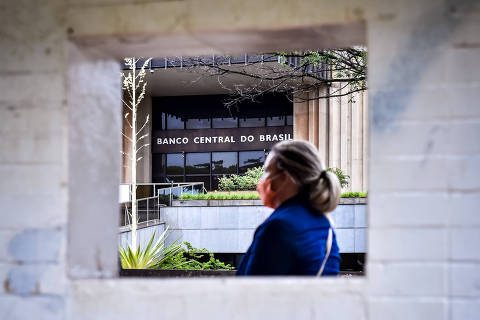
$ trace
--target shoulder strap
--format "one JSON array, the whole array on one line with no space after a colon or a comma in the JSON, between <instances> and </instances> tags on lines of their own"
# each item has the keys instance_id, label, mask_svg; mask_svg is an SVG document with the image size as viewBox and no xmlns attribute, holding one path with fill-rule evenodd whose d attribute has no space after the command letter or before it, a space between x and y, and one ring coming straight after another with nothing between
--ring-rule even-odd
<instances>
[{"instance_id":1,"label":"shoulder strap","mask_svg":"<svg viewBox=\"0 0 480 320\"><path fill-rule=\"evenodd\" d=\"M328 235L326 243L326 251L325 256L323 260L320 268L316 276L319 277L321 276L324 270L325 266L330 254L333 240L333 232L331 227L330 226L328 233Z\"/></svg>"}]
</instances>

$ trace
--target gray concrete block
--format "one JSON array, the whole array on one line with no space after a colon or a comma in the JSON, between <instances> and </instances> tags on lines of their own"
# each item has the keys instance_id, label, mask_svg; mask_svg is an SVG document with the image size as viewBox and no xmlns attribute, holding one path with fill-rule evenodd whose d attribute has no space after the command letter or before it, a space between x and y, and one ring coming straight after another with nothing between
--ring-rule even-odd
<instances>
[{"instance_id":1,"label":"gray concrete block","mask_svg":"<svg viewBox=\"0 0 480 320\"><path fill-rule=\"evenodd\" d=\"M27 229L12 238L8 246L8 250L11 256L16 260L22 262L58 262L60 250L63 242L64 236L63 230L55 228L56 229Z\"/></svg>"},{"instance_id":2,"label":"gray concrete block","mask_svg":"<svg viewBox=\"0 0 480 320\"><path fill-rule=\"evenodd\" d=\"M238 222L238 228L241 229L252 229L256 228L259 224L257 215L258 209L258 207L250 206L252 207L244 207L238 208L238 213L239 217Z\"/></svg>"},{"instance_id":3,"label":"gray concrete block","mask_svg":"<svg viewBox=\"0 0 480 320\"><path fill-rule=\"evenodd\" d=\"M178 212L179 208L175 207L166 207L161 209L161 218L169 228L170 229L177 229L179 228L178 221Z\"/></svg>"},{"instance_id":4,"label":"gray concrete block","mask_svg":"<svg viewBox=\"0 0 480 320\"><path fill-rule=\"evenodd\" d=\"M337 228L353 228L354 226L354 216L355 212L354 211L355 205L339 205L331 214L332 219L334 220L335 226Z\"/></svg>"},{"instance_id":5,"label":"gray concrete block","mask_svg":"<svg viewBox=\"0 0 480 320\"><path fill-rule=\"evenodd\" d=\"M340 249L340 252L345 253L351 253L355 252L355 231L352 229L336 229L337 243Z\"/></svg>"},{"instance_id":6,"label":"gray concrete block","mask_svg":"<svg viewBox=\"0 0 480 320\"><path fill-rule=\"evenodd\" d=\"M365 229L355 229L355 233L354 246L354 252L359 253L367 252L366 251L366 244L367 230Z\"/></svg>"},{"instance_id":7,"label":"gray concrete block","mask_svg":"<svg viewBox=\"0 0 480 320\"><path fill-rule=\"evenodd\" d=\"M360 228L367 227L367 206L365 205L355 205L354 208L354 225L356 228Z\"/></svg>"},{"instance_id":8,"label":"gray concrete block","mask_svg":"<svg viewBox=\"0 0 480 320\"><path fill-rule=\"evenodd\" d=\"M201 229L214 229L219 228L219 210L223 209L222 208L216 207L200 207L201 225Z\"/></svg>"},{"instance_id":9,"label":"gray concrete block","mask_svg":"<svg viewBox=\"0 0 480 320\"><path fill-rule=\"evenodd\" d=\"M200 239L201 247L205 247L209 251L221 253L223 252L227 253L232 252L239 252L238 244L238 240L239 234L238 230L206 230L201 233Z\"/></svg>"},{"instance_id":10,"label":"gray concrete block","mask_svg":"<svg viewBox=\"0 0 480 320\"><path fill-rule=\"evenodd\" d=\"M219 225L219 229L238 229L239 227L239 211L243 209L244 208L237 207L231 206L233 207L221 207L221 210L219 210L218 219Z\"/></svg>"},{"instance_id":11,"label":"gray concrete block","mask_svg":"<svg viewBox=\"0 0 480 320\"><path fill-rule=\"evenodd\" d=\"M255 230L254 229L250 229L248 230L239 230L238 233L238 249L237 253L245 253L248 249L253 240L253 238Z\"/></svg>"},{"instance_id":12,"label":"gray concrete block","mask_svg":"<svg viewBox=\"0 0 480 320\"><path fill-rule=\"evenodd\" d=\"M61 320L65 319L65 302L66 296L50 295L46 296L44 295L29 297L23 297L10 295L0 296L0 310L2 310L2 317L7 314L9 319L24 319L47 320Z\"/></svg>"},{"instance_id":13,"label":"gray concrete block","mask_svg":"<svg viewBox=\"0 0 480 320\"><path fill-rule=\"evenodd\" d=\"M45 272L49 265L20 265L12 268L10 271L8 278L8 287L12 293L21 295L38 294L40 293L40 280Z\"/></svg>"},{"instance_id":14,"label":"gray concrete block","mask_svg":"<svg viewBox=\"0 0 480 320\"><path fill-rule=\"evenodd\" d=\"M186 208L179 208L178 213L178 228L181 229L200 229L201 227L201 222L200 211L198 208L194 207L188 207Z\"/></svg>"}]
</instances>

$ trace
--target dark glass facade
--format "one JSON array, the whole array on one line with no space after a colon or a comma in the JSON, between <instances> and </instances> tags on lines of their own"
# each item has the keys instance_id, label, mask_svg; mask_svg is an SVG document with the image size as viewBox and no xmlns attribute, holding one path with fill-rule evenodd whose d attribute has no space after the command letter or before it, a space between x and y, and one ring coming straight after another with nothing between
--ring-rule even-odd
<instances>
[{"instance_id":1,"label":"dark glass facade","mask_svg":"<svg viewBox=\"0 0 480 320\"><path fill-rule=\"evenodd\" d=\"M228 109L223 106L223 100L227 97L215 95L217 96L197 96L165 97L153 98L153 131L212 129L250 128L269 127L288 127L293 125L293 104L284 96L268 96L258 103L248 103ZM251 150L232 150L226 146L223 151L188 152L152 153L152 176L153 182L204 182L207 190L215 190L218 186L218 179L225 175L245 173L248 169L262 166L268 153L268 148Z\"/></svg>"}]
</instances>

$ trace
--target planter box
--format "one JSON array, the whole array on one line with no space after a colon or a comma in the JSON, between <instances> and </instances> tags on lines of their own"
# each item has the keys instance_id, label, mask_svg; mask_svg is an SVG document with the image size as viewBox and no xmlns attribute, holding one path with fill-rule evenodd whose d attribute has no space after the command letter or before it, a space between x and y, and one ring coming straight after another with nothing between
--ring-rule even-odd
<instances>
[{"instance_id":1,"label":"planter box","mask_svg":"<svg viewBox=\"0 0 480 320\"><path fill-rule=\"evenodd\" d=\"M169 278L182 278L205 277L230 277L235 276L236 272L235 270L161 270L139 269L120 269L120 277L146 277Z\"/></svg>"},{"instance_id":2,"label":"planter box","mask_svg":"<svg viewBox=\"0 0 480 320\"><path fill-rule=\"evenodd\" d=\"M261 206L263 205L261 200L172 200L172 207L206 207L227 206Z\"/></svg>"},{"instance_id":3,"label":"planter box","mask_svg":"<svg viewBox=\"0 0 480 320\"><path fill-rule=\"evenodd\" d=\"M179 239L190 242L194 247L207 249L216 253L245 253L252 240L255 229L271 214L273 210L262 205L261 200L175 200L171 207L161 208L161 218L169 227L172 233L169 239ZM366 211L367 198L342 198L338 207L330 215L335 224L337 239L342 253L366 253L366 230L367 226Z\"/></svg>"},{"instance_id":4,"label":"planter box","mask_svg":"<svg viewBox=\"0 0 480 320\"><path fill-rule=\"evenodd\" d=\"M206 207L229 206L263 206L262 201L260 200L172 200L172 207ZM339 202L340 205L344 205L367 204L367 198L341 198Z\"/></svg>"}]
</instances>

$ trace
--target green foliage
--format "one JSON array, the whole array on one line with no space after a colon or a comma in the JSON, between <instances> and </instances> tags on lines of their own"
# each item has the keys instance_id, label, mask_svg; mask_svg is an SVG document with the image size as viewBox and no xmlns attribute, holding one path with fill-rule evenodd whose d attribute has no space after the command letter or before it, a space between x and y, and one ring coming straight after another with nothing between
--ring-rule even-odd
<instances>
[{"instance_id":1,"label":"green foliage","mask_svg":"<svg viewBox=\"0 0 480 320\"><path fill-rule=\"evenodd\" d=\"M342 188L347 187L350 183L350 176L346 175L341 169L337 168L327 168L327 171L330 172L334 173L337 177L340 183L341 187Z\"/></svg>"},{"instance_id":2,"label":"green foliage","mask_svg":"<svg viewBox=\"0 0 480 320\"><path fill-rule=\"evenodd\" d=\"M171 255L165 259L163 261L156 269L165 269L188 270L232 270L235 269L231 266L222 262L214 257L214 254L205 249L199 249L195 248L188 242L184 242L180 250L175 255Z\"/></svg>"},{"instance_id":3,"label":"green foliage","mask_svg":"<svg viewBox=\"0 0 480 320\"><path fill-rule=\"evenodd\" d=\"M182 249L181 244L177 244L176 241L167 247L165 244L168 234L168 228L163 232L154 244L155 232L151 237L146 247L142 249L139 244L136 250L129 245L126 248L120 247L119 251L121 262L122 269L154 269L161 265L167 259L178 254Z\"/></svg>"},{"instance_id":4,"label":"green foliage","mask_svg":"<svg viewBox=\"0 0 480 320\"><path fill-rule=\"evenodd\" d=\"M347 193L342 193L341 196L343 198L365 198L367 197L367 193L357 192L345 192Z\"/></svg>"},{"instance_id":5,"label":"green foliage","mask_svg":"<svg viewBox=\"0 0 480 320\"><path fill-rule=\"evenodd\" d=\"M234 174L229 176L225 176L219 179L219 190L226 191L251 191L256 190L257 185L264 171L263 167L255 167L257 168L248 169L245 175L238 175Z\"/></svg>"},{"instance_id":6,"label":"green foliage","mask_svg":"<svg viewBox=\"0 0 480 320\"><path fill-rule=\"evenodd\" d=\"M246 175L238 175L234 174L229 176L225 176L219 179L219 190L226 191L251 191L256 190L257 184L264 172L263 167L255 167L257 168L248 169ZM350 183L350 176L346 175L341 169L337 168L327 168L327 171L331 172L335 174L339 180L340 184L342 188L347 187Z\"/></svg>"},{"instance_id":7,"label":"green foliage","mask_svg":"<svg viewBox=\"0 0 480 320\"><path fill-rule=\"evenodd\" d=\"M179 200L256 200L260 198L257 192L247 193L232 193L228 194L224 193L213 192L205 194L195 194L183 193Z\"/></svg>"},{"instance_id":8,"label":"green foliage","mask_svg":"<svg viewBox=\"0 0 480 320\"><path fill-rule=\"evenodd\" d=\"M214 192L211 193L203 194L190 194L184 193L180 198L180 200L256 200L260 199L259 193L231 193L229 194ZM357 192L348 192L340 194L342 198L366 198L368 193Z\"/></svg>"}]
</instances>

